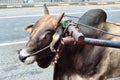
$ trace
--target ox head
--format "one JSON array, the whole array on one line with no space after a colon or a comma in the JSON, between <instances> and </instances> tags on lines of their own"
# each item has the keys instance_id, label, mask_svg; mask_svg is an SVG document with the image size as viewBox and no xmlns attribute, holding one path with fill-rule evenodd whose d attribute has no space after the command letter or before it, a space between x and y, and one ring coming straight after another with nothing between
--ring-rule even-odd
<instances>
[{"instance_id":1,"label":"ox head","mask_svg":"<svg viewBox=\"0 0 120 80\"><path fill-rule=\"evenodd\" d=\"M29 56L30 55L36 52L36 51L43 49L44 47L48 46L51 42L53 37L53 34L54 34L57 28L59 26L59 24L63 16L63 14L60 15L56 17L50 15L49 14L48 8L46 7L46 5L44 5L44 13L46 14L39 20L36 23L28 26L25 29L26 31L31 31L31 34L28 43L26 45L25 49L22 49L19 51L19 58L23 62L27 64L32 64L33 62L37 61L38 64L40 67L45 68L48 67L51 64L51 62L55 55L55 54L54 52L51 52L51 50L49 48L44 51L40 52L38 55ZM26 57L26 56L29 56L29 57Z\"/></svg>"}]
</instances>

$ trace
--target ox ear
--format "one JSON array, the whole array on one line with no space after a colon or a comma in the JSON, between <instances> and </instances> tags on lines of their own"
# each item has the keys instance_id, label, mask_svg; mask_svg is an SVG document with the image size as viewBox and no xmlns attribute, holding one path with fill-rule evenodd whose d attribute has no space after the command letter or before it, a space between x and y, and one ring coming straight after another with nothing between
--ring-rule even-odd
<instances>
[{"instance_id":1,"label":"ox ear","mask_svg":"<svg viewBox=\"0 0 120 80\"><path fill-rule=\"evenodd\" d=\"M28 32L31 32L32 30L32 28L34 24L31 24L27 26L24 30Z\"/></svg>"},{"instance_id":2,"label":"ox ear","mask_svg":"<svg viewBox=\"0 0 120 80\"><path fill-rule=\"evenodd\" d=\"M45 3L44 6L44 13L45 15L49 15L49 11Z\"/></svg>"}]
</instances>

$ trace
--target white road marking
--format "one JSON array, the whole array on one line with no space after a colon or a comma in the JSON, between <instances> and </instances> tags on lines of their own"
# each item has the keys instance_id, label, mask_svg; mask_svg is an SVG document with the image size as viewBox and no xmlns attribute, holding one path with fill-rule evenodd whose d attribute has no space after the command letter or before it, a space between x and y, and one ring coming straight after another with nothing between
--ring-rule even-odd
<instances>
[{"instance_id":1,"label":"white road marking","mask_svg":"<svg viewBox=\"0 0 120 80\"><path fill-rule=\"evenodd\" d=\"M4 18L2 19L9 18L19 18L32 17L43 16L43 14L39 15L28 15L16 16L1 16L0 19L1 19ZM84 11L82 12L72 12L66 13L67 15L74 14L82 14L86 12ZM119 12L120 10L106 10L106 12ZM51 14L54 15L58 15L55 13Z\"/></svg>"},{"instance_id":2,"label":"white road marking","mask_svg":"<svg viewBox=\"0 0 120 80\"><path fill-rule=\"evenodd\" d=\"M20 16L8 16L4 17L6 16L0 17L0 19L5 18L21 18L28 17L32 17L41 16L39 15L24 15Z\"/></svg>"},{"instance_id":3,"label":"white road marking","mask_svg":"<svg viewBox=\"0 0 120 80\"><path fill-rule=\"evenodd\" d=\"M17 18L26 17L30 17L43 16L41 15L24 15L20 16L12 16L0 17L0 19L3 18ZM28 41L17 41L19 42L14 42L4 43L0 43L0 46L6 46L10 45L19 44L26 43ZM69 12L71 13L66 13L67 15L72 14L81 14L85 12ZM116 12L120 11L120 10L106 10L106 12ZM51 15L55 15L57 14L53 14Z\"/></svg>"},{"instance_id":4,"label":"white road marking","mask_svg":"<svg viewBox=\"0 0 120 80\"><path fill-rule=\"evenodd\" d=\"M26 43L28 41L17 41L19 42L14 42L4 43L0 43L0 47L3 46L13 45L18 44Z\"/></svg>"},{"instance_id":5,"label":"white road marking","mask_svg":"<svg viewBox=\"0 0 120 80\"><path fill-rule=\"evenodd\" d=\"M23 15L21 16L12 16L0 17L0 19L5 18L19 18L32 17L42 16L44 15ZM68 14L80 14L85 12L75 12L73 13L65 13ZM55 13L51 14L54 15L58 15Z\"/></svg>"}]
</instances>

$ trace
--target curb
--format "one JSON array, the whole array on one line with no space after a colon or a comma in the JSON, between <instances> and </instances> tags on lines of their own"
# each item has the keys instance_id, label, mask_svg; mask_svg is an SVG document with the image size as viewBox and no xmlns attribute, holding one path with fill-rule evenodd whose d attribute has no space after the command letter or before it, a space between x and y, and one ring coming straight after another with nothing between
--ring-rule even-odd
<instances>
[{"instance_id":1,"label":"curb","mask_svg":"<svg viewBox=\"0 0 120 80\"><path fill-rule=\"evenodd\" d=\"M45 3L49 6L63 6L76 5L81 5L79 6L88 5L103 5L116 4L120 4L120 0L119 2L87 2L73 3L62 3L64 2L58 3ZM40 4L26 3L28 4L0 4L0 9L3 8L18 8L31 7L42 7L44 3Z\"/></svg>"}]
</instances>

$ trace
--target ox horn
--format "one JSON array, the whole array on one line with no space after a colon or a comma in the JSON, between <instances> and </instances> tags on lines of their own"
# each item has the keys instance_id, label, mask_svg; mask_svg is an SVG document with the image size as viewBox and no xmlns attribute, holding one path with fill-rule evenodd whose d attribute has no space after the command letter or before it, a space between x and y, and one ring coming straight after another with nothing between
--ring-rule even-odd
<instances>
[{"instance_id":1,"label":"ox horn","mask_svg":"<svg viewBox=\"0 0 120 80\"><path fill-rule=\"evenodd\" d=\"M58 17L57 22L58 26L60 22L64 16L64 12Z\"/></svg>"},{"instance_id":2,"label":"ox horn","mask_svg":"<svg viewBox=\"0 0 120 80\"><path fill-rule=\"evenodd\" d=\"M47 15L49 14L49 11L45 3L44 6L44 14Z\"/></svg>"}]
</instances>

